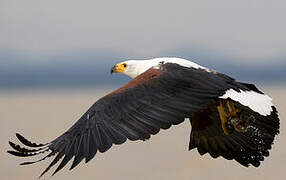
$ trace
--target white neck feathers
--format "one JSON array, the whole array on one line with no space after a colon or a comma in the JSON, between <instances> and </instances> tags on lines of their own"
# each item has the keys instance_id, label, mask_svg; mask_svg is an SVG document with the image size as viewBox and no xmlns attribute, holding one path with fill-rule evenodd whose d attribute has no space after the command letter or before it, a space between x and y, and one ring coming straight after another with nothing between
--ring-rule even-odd
<instances>
[{"instance_id":1,"label":"white neck feathers","mask_svg":"<svg viewBox=\"0 0 286 180\"><path fill-rule=\"evenodd\" d=\"M205 67L201 66L193 62L189 61L185 59L179 58L173 58L166 57L162 58L158 58L146 60L129 60L124 62L128 64L128 67L125 72L122 72L125 74L131 77L132 78L134 78L143 73L152 67L155 66L159 65L161 63L175 63L185 67L192 67L198 69L200 68L208 71L210 70Z\"/></svg>"}]
</instances>

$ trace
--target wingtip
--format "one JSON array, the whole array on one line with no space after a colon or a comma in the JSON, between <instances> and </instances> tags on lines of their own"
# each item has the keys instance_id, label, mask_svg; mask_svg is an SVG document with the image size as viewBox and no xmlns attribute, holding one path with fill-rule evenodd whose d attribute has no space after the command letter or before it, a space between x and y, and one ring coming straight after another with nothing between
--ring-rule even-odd
<instances>
[{"instance_id":1,"label":"wingtip","mask_svg":"<svg viewBox=\"0 0 286 180\"><path fill-rule=\"evenodd\" d=\"M39 179L49 170L45 169L40 175L38 178Z\"/></svg>"},{"instance_id":2,"label":"wingtip","mask_svg":"<svg viewBox=\"0 0 286 180\"><path fill-rule=\"evenodd\" d=\"M16 136L20 142L29 147L34 147L32 148L38 147L42 147L48 144L49 143L43 144L42 143L38 144L34 143L30 141L20 134L18 133L16 133Z\"/></svg>"},{"instance_id":3,"label":"wingtip","mask_svg":"<svg viewBox=\"0 0 286 180\"><path fill-rule=\"evenodd\" d=\"M15 151L7 150L6 152L12 155L13 155L13 152Z\"/></svg>"},{"instance_id":4,"label":"wingtip","mask_svg":"<svg viewBox=\"0 0 286 180\"><path fill-rule=\"evenodd\" d=\"M19 133L15 133L17 138L21 141L20 139L25 138Z\"/></svg>"},{"instance_id":5,"label":"wingtip","mask_svg":"<svg viewBox=\"0 0 286 180\"><path fill-rule=\"evenodd\" d=\"M60 169L56 169L52 174L51 176L53 177Z\"/></svg>"},{"instance_id":6,"label":"wingtip","mask_svg":"<svg viewBox=\"0 0 286 180\"><path fill-rule=\"evenodd\" d=\"M39 177L38 175L38 179L39 179L45 174L42 173Z\"/></svg>"},{"instance_id":7,"label":"wingtip","mask_svg":"<svg viewBox=\"0 0 286 180\"><path fill-rule=\"evenodd\" d=\"M13 144L14 145L16 144L10 141L8 141L9 145L13 148Z\"/></svg>"},{"instance_id":8,"label":"wingtip","mask_svg":"<svg viewBox=\"0 0 286 180\"><path fill-rule=\"evenodd\" d=\"M28 165L36 163L34 162L25 162L18 164L22 166L23 165Z\"/></svg>"}]
</instances>

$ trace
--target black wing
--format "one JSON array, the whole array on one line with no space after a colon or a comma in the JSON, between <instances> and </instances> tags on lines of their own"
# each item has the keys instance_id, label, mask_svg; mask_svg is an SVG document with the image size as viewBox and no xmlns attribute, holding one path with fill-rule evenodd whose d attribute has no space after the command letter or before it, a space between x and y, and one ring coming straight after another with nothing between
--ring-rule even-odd
<instances>
[{"instance_id":1,"label":"black wing","mask_svg":"<svg viewBox=\"0 0 286 180\"><path fill-rule=\"evenodd\" d=\"M201 110L205 109L212 99L222 95L227 89L232 88L234 81L233 79L218 73L208 72L202 69L187 68L174 64L163 64L159 69L152 68L131 81L123 87L100 99L94 104L89 109L69 130L48 144L35 144L28 141L22 135L17 134L18 138L24 145L39 149L29 149L23 148L11 142L9 143L15 151L7 151L15 156L31 156L49 151L51 151L47 156L40 160L32 162L26 162L21 164L29 164L34 163L55 155L56 157L41 175L45 173L63 157L64 157L54 173L54 174L64 167L73 157L75 157L70 170L77 166L85 157L85 162L90 161L95 155L97 151L104 152L111 148L112 144L122 144L128 139L133 141L149 139L151 135L157 134L160 129L168 129L171 125L175 125L183 122L186 117L191 117L192 114Z\"/></svg>"}]
</instances>

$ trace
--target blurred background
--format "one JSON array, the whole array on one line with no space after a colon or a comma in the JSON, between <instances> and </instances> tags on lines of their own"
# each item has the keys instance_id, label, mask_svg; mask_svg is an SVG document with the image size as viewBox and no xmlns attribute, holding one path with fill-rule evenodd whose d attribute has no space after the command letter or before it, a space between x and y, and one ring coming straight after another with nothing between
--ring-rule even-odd
<instances>
[{"instance_id":1,"label":"blurred background","mask_svg":"<svg viewBox=\"0 0 286 180\"><path fill-rule=\"evenodd\" d=\"M113 1L86 0L82 1L70 0L0 0L0 119L1 123L0 130L1 153L0 158L0 174L7 179L35 179L47 164L43 163L27 167L18 167L19 159L6 155L8 147L7 141L14 139L13 135L16 131L40 141L50 141L71 126L90 105L100 97L127 82L129 78L122 75L110 75L110 69L114 64L127 59L148 59L158 57L181 57L232 76L241 81L254 83L273 98L282 118L284 118L286 82L286 2L281 0L272 1L264 0L204 0L200 1L190 0L181 1L151 0L137 1L131 0ZM271 155L260 168L242 168L234 162L221 159L213 160L207 156L200 157L196 151L188 152L187 148L190 128L187 122L167 132L163 131L146 143L135 142L111 149L107 154L97 156L93 161L86 165L82 165L72 172L65 170L52 179L89 179L93 178L110 179L182 179L198 178L203 179L215 178L250 179L282 179L282 160L286 160L285 147L281 142L284 137L282 133L278 137Z\"/></svg>"}]
</instances>

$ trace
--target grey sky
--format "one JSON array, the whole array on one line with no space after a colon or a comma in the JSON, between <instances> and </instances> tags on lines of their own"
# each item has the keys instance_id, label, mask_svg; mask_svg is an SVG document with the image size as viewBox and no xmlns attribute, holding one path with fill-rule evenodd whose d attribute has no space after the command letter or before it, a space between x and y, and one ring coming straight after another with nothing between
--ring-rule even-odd
<instances>
[{"instance_id":1,"label":"grey sky","mask_svg":"<svg viewBox=\"0 0 286 180\"><path fill-rule=\"evenodd\" d=\"M242 63L255 62L260 61L266 63L285 61L282 57L286 57L286 0L199 0L174 1L160 0L146 0L142 1L130 0L99 1L95 0L86 0L82 1L74 0L0 0L0 50L22 51L36 54L87 49L98 51L102 50L107 51L125 52L131 56L142 57L155 56L174 49L198 47L206 51L210 49L219 53L226 54L242 59ZM274 59L270 62L265 62L270 59Z\"/></svg>"}]
</instances>

